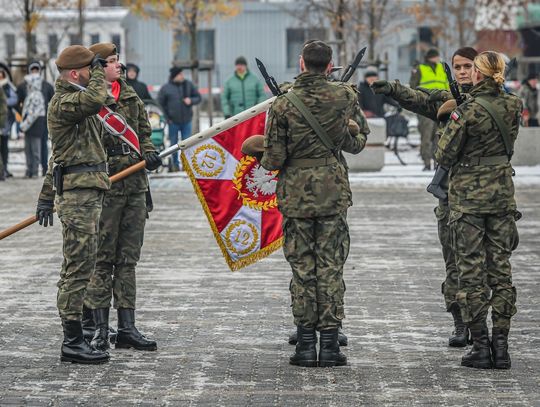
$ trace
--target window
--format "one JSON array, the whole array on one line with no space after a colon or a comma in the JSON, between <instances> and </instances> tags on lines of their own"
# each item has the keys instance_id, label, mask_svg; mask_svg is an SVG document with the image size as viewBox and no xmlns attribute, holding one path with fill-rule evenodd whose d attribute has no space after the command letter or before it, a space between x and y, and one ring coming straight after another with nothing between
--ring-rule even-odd
<instances>
[{"instance_id":1,"label":"window","mask_svg":"<svg viewBox=\"0 0 540 407\"><path fill-rule=\"evenodd\" d=\"M82 42L80 38L79 33L71 33L70 35L69 33L70 45L82 45Z\"/></svg>"},{"instance_id":2,"label":"window","mask_svg":"<svg viewBox=\"0 0 540 407\"><path fill-rule=\"evenodd\" d=\"M100 0L99 3L101 7L119 7L123 5L123 1L121 0Z\"/></svg>"},{"instance_id":3,"label":"window","mask_svg":"<svg viewBox=\"0 0 540 407\"><path fill-rule=\"evenodd\" d=\"M58 47L59 43L57 34L49 34L48 37L49 57L53 57L57 56L58 52Z\"/></svg>"},{"instance_id":4,"label":"window","mask_svg":"<svg viewBox=\"0 0 540 407\"><path fill-rule=\"evenodd\" d=\"M215 30L199 30L197 34L198 60L205 60L214 61L215 55ZM175 37L177 48L175 59L181 61L190 61L190 39L188 34L183 32L177 32Z\"/></svg>"},{"instance_id":5,"label":"window","mask_svg":"<svg viewBox=\"0 0 540 407\"><path fill-rule=\"evenodd\" d=\"M37 43L36 36L35 34L31 34L30 45L30 52L32 55L36 55L37 53Z\"/></svg>"},{"instance_id":6,"label":"window","mask_svg":"<svg viewBox=\"0 0 540 407\"><path fill-rule=\"evenodd\" d=\"M287 48L287 68L295 68L298 64L299 56L301 53L303 44L310 39L315 39L326 40L326 30L322 28L292 28L287 30L286 34Z\"/></svg>"},{"instance_id":7,"label":"window","mask_svg":"<svg viewBox=\"0 0 540 407\"><path fill-rule=\"evenodd\" d=\"M9 58L10 57L15 53L15 35L13 34L6 34L8 33L4 34L6 52Z\"/></svg>"},{"instance_id":8,"label":"window","mask_svg":"<svg viewBox=\"0 0 540 407\"><path fill-rule=\"evenodd\" d=\"M121 35L119 34L112 34L111 37L111 42L116 45L117 51L119 54L121 51Z\"/></svg>"},{"instance_id":9,"label":"window","mask_svg":"<svg viewBox=\"0 0 540 407\"><path fill-rule=\"evenodd\" d=\"M100 42L100 35L98 34L91 34L90 37L90 43L91 45L96 44Z\"/></svg>"}]
</instances>

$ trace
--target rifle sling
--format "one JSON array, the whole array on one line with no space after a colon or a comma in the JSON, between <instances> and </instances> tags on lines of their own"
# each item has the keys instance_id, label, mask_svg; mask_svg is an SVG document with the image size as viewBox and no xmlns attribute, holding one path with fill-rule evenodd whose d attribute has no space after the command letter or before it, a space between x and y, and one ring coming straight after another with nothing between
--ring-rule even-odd
<instances>
[{"instance_id":1,"label":"rifle sling","mask_svg":"<svg viewBox=\"0 0 540 407\"><path fill-rule=\"evenodd\" d=\"M513 154L513 144L510 138L510 133L509 129L507 125L503 120L500 114L495 107L490 101L491 98L484 96L478 96L474 98L474 101L481 105L484 109L488 112L495 122L502 137L506 153L509 161Z\"/></svg>"},{"instance_id":2,"label":"rifle sling","mask_svg":"<svg viewBox=\"0 0 540 407\"><path fill-rule=\"evenodd\" d=\"M333 154L339 161L339 157L336 151L336 147L335 145L321 125L309 110L307 106L303 103L295 93L291 90L284 95L299 111L306 120L310 126L315 132L324 146L333 153Z\"/></svg>"}]
</instances>

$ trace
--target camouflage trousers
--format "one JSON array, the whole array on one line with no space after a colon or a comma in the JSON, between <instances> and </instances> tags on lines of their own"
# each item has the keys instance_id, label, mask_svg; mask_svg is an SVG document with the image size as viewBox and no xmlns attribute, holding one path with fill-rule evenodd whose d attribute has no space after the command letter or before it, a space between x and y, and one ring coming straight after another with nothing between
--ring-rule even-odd
<instances>
[{"instance_id":1,"label":"camouflage trousers","mask_svg":"<svg viewBox=\"0 0 540 407\"><path fill-rule=\"evenodd\" d=\"M112 298L114 297L114 307L135 309L136 295L136 281L135 268L140 257L141 248L143 244L144 230L147 214L145 192L126 195L117 195L105 194L103 209L100 220L99 241L96 267L88 288L85 303L89 309L110 308Z\"/></svg>"},{"instance_id":2,"label":"camouflage trousers","mask_svg":"<svg viewBox=\"0 0 540 407\"><path fill-rule=\"evenodd\" d=\"M458 291L458 273L455 260L455 254L452 246L452 242L450 228L448 224L449 215L450 211L448 205L440 203L434 210L437 219L438 227L438 235L442 250L443 257L445 264L446 276L441 288L441 291L444 297L447 312L450 311L451 307L456 303L456 295Z\"/></svg>"},{"instance_id":3,"label":"camouflage trousers","mask_svg":"<svg viewBox=\"0 0 540 407\"><path fill-rule=\"evenodd\" d=\"M284 254L292 269L293 276L290 287L292 302L292 310L295 324L320 330L340 327L344 316L344 298L343 267L348 255L350 242L349 233L345 212L331 216L312 218L289 218L284 216L283 222L284 244Z\"/></svg>"},{"instance_id":4,"label":"camouflage trousers","mask_svg":"<svg viewBox=\"0 0 540 407\"><path fill-rule=\"evenodd\" d=\"M516 290L512 283L510 257L512 252L518 245L519 241L514 212L500 214L478 215L466 214L459 212L451 211L449 220L456 256L456 263L459 274L459 290L456 296L464 320L472 328L485 326L488 310L491 305L493 327L504 329L510 329L510 319L516 312ZM491 290L491 298L489 298L484 286L486 281Z\"/></svg>"},{"instance_id":5,"label":"camouflage trousers","mask_svg":"<svg viewBox=\"0 0 540 407\"><path fill-rule=\"evenodd\" d=\"M436 146L436 139L437 123L430 119L420 115L418 115L418 130L420 134L421 138L420 153L422 160L425 165L429 165L434 158L434 154Z\"/></svg>"},{"instance_id":6,"label":"camouflage trousers","mask_svg":"<svg viewBox=\"0 0 540 407\"><path fill-rule=\"evenodd\" d=\"M57 305L61 318L71 320L81 320L83 303L88 284L95 268L97 249L99 218L102 210L103 192L95 189L72 189L64 192L62 196L55 196L55 206L62 225L63 241L63 262L58 284Z\"/></svg>"}]
</instances>

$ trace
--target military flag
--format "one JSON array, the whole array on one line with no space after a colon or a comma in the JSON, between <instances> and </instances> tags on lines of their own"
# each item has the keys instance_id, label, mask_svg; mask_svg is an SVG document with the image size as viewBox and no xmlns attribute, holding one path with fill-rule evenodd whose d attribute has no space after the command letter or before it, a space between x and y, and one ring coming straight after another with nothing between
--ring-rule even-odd
<instances>
[{"instance_id":1,"label":"military flag","mask_svg":"<svg viewBox=\"0 0 540 407\"><path fill-rule=\"evenodd\" d=\"M277 208L277 200L275 192L277 181L277 171L266 171L254 157L244 155L241 151L242 143L249 137L256 134L264 134L266 111L183 151L182 156L183 167L189 176L209 222L214 235L227 263L232 270L237 270L265 257L282 246L282 217Z\"/></svg>"}]
</instances>

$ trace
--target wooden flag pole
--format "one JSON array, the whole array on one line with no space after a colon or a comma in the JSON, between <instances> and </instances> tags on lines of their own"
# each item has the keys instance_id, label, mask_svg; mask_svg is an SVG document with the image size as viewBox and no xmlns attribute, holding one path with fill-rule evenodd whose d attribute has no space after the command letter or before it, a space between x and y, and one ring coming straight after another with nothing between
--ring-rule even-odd
<instances>
[{"instance_id":1,"label":"wooden flag pole","mask_svg":"<svg viewBox=\"0 0 540 407\"><path fill-rule=\"evenodd\" d=\"M200 143L251 118L263 112L267 111L275 99L275 97L273 97L253 107L219 123L178 143L164 150L160 153L160 157L165 157L174 153L180 150L184 150ZM5 238L33 224L38 220L36 215L23 219L25 220L4 230L0 231L0 240ZM142 161L129 167L110 177L112 183L120 181L128 176L145 168L145 161Z\"/></svg>"}]
</instances>

